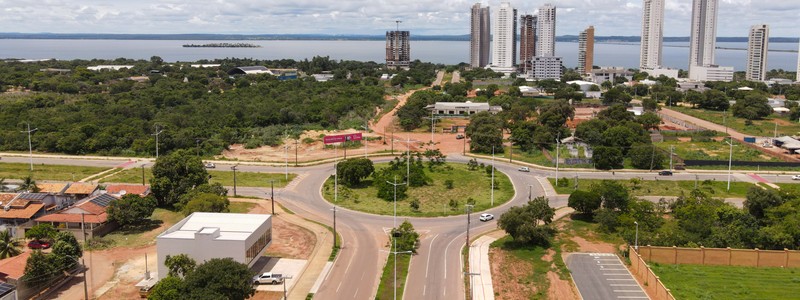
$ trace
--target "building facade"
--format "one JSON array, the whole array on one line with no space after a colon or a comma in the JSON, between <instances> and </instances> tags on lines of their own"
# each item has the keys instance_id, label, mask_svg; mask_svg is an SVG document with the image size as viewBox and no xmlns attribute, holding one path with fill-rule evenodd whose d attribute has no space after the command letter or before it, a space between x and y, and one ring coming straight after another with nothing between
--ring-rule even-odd
<instances>
[{"instance_id":1,"label":"building facade","mask_svg":"<svg viewBox=\"0 0 800 300\"><path fill-rule=\"evenodd\" d=\"M643 0L643 10L641 42L640 57L640 69L654 69L659 67L662 63L663 35L664 12L665 0Z\"/></svg>"},{"instance_id":2,"label":"building facade","mask_svg":"<svg viewBox=\"0 0 800 300\"><path fill-rule=\"evenodd\" d=\"M800 82L800 47L799 45L798 54L798 59L797 70L796 77L797 75L796 81L799 82Z\"/></svg>"},{"instance_id":3,"label":"building facade","mask_svg":"<svg viewBox=\"0 0 800 300\"><path fill-rule=\"evenodd\" d=\"M500 6L496 11L492 27L493 31L492 42L492 68L498 71L504 71L508 70L512 71L516 64L517 53L516 48L517 10L512 7L509 2L502 2Z\"/></svg>"},{"instance_id":4,"label":"building facade","mask_svg":"<svg viewBox=\"0 0 800 300\"><path fill-rule=\"evenodd\" d=\"M555 56L555 44L556 22L556 7L548 3L540 7L539 7L537 19L536 38L537 36L536 45L536 56L540 56L551 57Z\"/></svg>"},{"instance_id":5,"label":"building facade","mask_svg":"<svg viewBox=\"0 0 800 300\"><path fill-rule=\"evenodd\" d=\"M390 68L408 68L410 64L410 31L386 31L386 65Z\"/></svg>"},{"instance_id":6,"label":"building facade","mask_svg":"<svg viewBox=\"0 0 800 300\"><path fill-rule=\"evenodd\" d=\"M716 40L718 5L718 0L693 0L692 17L690 43L689 78L696 79L693 73L701 71L693 71L693 67L698 66L710 66L715 64L715 54Z\"/></svg>"},{"instance_id":7,"label":"building facade","mask_svg":"<svg viewBox=\"0 0 800 300\"><path fill-rule=\"evenodd\" d=\"M764 81L766 76L767 68L767 58L769 34L769 26L766 24L759 24L751 27L748 42L748 48L745 80L758 81Z\"/></svg>"},{"instance_id":8,"label":"building facade","mask_svg":"<svg viewBox=\"0 0 800 300\"><path fill-rule=\"evenodd\" d=\"M520 17L520 61L520 70L523 74L527 74L531 69L531 60L536 54L536 40L537 16L533 15L524 15Z\"/></svg>"},{"instance_id":9,"label":"building facade","mask_svg":"<svg viewBox=\"0 0 800 300\"><path fill-rule=\"evenodd\" d=\"M487 112L495 114L503 110L501 106L492 106L488 103L475 103L468 101L466 102L436 102L435 104L426 106L426 109L430 110L437 116L444 117L467 116L481 112Z\"/></svg>"},{"instance_id":10,"label":"building facade","mask_svg":"<svg viewBox=\"0 0 800 300\"><path fill-rule=\"evenodd\" d=\"M470 64L472 68L481 67L485 67L489 64L490 50L490 42L491 38L490 33L490 11L489 7L481 7L480 3L477 3L472 6L471 15L470 48Z\"/></svg>"},{"instance_id":11,"label":"building facade","mask_svg":"<svg viewBox=\"0 0 800 300\"><path fill-rule=\"evenodd\" d=\"M562 75L562 57L544 56L535 56L532 61L533 68L532 73L532 77L537 80L550 79L560 80Z\"/></svg>"},{"instance_id":12,"label":"building facade","mask_svg":"<svg viewBox=\"0 0 800 300\"><path fill-rule=\"evenodd\" d=\"M695 70L691 79L699 81L722 81L729 82L733 80L734 71L734 67L725 67L714 65L707 65L705 66L694 66L693 69Z\"/></svg>"},{"instance_id":13,"label":"building facade","mask_svg":"<svg viewBox=\"0 0 800 300\"><path fill-rule=\"evenodd\" d=\"M589 26L588 28L581 32L579 36L578 65L578 74L585 74L592 70L594 61L593 62L594 46L594 26Z\"/></svg>"}]
</instances>

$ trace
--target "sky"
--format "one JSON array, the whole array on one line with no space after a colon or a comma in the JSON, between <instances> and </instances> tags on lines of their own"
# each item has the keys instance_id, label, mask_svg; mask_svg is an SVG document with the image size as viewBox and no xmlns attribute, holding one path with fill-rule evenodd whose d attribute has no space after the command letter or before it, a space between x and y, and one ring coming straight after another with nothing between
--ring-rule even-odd
<instances>
[{"instance_id":1,"label":"sky","mask_svg":"<svg viewBox=\"0 0 800 300\"><path fill-rule=\"evenodd\" d=\"M136 34L146 33L163 34L191 33L234 34L356 34L379 35L396 27L395 20L401 20L400 29L411 31L412 35L460 35L469 33L470 7L478 1L452 0L134 0L0 0L0 32L49 33L113 33ZM625 36L639 36L641 31L642 0L550 0L557 8L557 35L576 35L589 25L594 25L598 36L620 35ZM766 23L770 25L770 37L799 37L800 31L795 24L800 12L800 0L719 0L718 36L746 36L751 25ZM692 0L666 0L664 36L689 36ZM533 13L547 0L508 1L517 9L520 15ZM498 8L500 1L481 1L483 5Z\"/></svg>"}]
</instances>

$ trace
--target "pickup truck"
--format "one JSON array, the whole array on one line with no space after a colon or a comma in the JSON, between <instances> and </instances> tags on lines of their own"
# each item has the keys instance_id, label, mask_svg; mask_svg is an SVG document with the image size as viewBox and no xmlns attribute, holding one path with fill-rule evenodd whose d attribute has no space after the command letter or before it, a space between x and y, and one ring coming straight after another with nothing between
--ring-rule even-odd
<instances>
[{"instance_id":1,"label":"pickup truck","mask_svg":"<svg viewBox=\"0 0 800 300\"><path fill-rule=\"evenodd\" d=\"M278 274L269 272L265 272L253 278L253 283L256 284L275 284L282 283L284 280L282 274Z\"/></svg>"}]
</instances>

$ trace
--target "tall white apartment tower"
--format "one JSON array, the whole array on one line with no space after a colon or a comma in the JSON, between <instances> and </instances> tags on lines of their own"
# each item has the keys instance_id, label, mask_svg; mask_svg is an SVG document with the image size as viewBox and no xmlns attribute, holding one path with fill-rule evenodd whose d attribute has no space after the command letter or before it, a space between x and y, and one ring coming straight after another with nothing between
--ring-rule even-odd
<instances>
[{"instance_id":1,"label":"tall white apartment tower","mask_svg":"<svg viewBox=\"0 0 800 300\"><path fill-rule=\"evenodd\" d=\"M718 0L693 0L692 17L690 45L689 76L691 78L695 77L692 70L694 66L707 66L714 65L716 41L718 6Z\"/></svg>"},{"instance_id":2,"label":"tall white apartment tower","mask_svg":"<svg viewBox=\"0 0 800 300\"><path fill-rule=\"evenodd\" d=\"M764 81L767 70L767 57L769 33L769 26L765 24L761 24L757 25L753 25L750 30L748 43L748 47L746 71L746 80L757 81Z\"/></svg>"},{"instance_id":3,"label":"tall white apartment tower","mask_svg":"<svg viewBox=\"0 0 800 300\"><path fill-rule=\"evenodd\" d=\"M797 76L796 81L799 82L800 82L800 48L799 46L798 57L797 72Z\"/></svg>"},{"instance_id":4,"label":"tall white apartment tower","mask_svg":"<svg viewBox=\"0 0 800 300\"><path fill-rule=\"evenodd\" d=\"M494 18L492 26L493 33L492 50L492 67L499 69L513 68L516 64L517 51L516 42L517 14L517 10L512 7L509 2L502 2L499 7L494 13Z\"/></svg>"},{"instance_id":5,"label":"tall white apartment tower","mask_svg":"<svg viewBox=\"0 0 800 300\"><path fill-rule=\"evenodd\" d=\"M473 67L485 67L489 64L490 46L490 14L489 7L481 7L481 3L477 3L472 6L471 13L470 53L470 65Z\"/></svg>"},{"instance_id":6,"label":"tall white apartment tower","mask_svg":"<svg viewBox=\"0 0 800 300\"><path fill-rule=\"evenodd\" d=\"M539 8L538 12L536 40L536 56L545 57L551 57L555 56L555 43L556 21L556 7L548 3L540 7Z\"/></svg>"},{"instance_id":7,"label":"tall white apartment tower","mask_svg":"<svg viewBox=\"0 0 800 300\"><path fill-rule=\"evenodd\" d=\"M659 67L662 63L663 31L665 0L643 0L643 19L641 39L640 64L640 69L654 69Z\"/></svg>"}]
</instances>

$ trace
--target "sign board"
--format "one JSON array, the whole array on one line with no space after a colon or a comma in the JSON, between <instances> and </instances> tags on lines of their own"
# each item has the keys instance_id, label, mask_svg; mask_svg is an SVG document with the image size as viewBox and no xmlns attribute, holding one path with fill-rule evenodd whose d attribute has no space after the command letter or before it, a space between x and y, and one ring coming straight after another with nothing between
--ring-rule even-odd
<instances>
[{"instance_id":1,"label":"sign board","mask_svg":"<svg viewBox=\"0 0 800 300\"><path fill-rule=\"evenodd\" d=\"M329 144L340 143L348 141L358 141L362 140L362 133L351 133L353 134L336 135L330 136L326 136L323 138L324 144Z\"/></svg>"}]
</instances>

